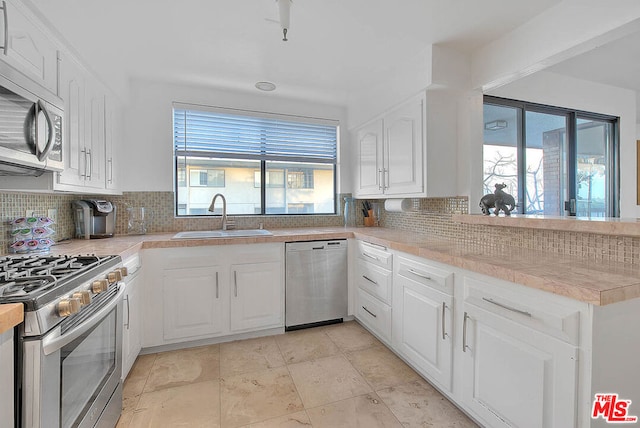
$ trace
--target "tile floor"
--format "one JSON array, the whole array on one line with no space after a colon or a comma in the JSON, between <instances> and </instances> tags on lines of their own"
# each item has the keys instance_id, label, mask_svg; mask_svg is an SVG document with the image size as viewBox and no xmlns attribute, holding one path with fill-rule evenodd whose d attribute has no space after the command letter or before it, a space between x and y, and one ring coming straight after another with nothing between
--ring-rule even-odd
<instances>
[{"instance_id":1,"label":"tile floor","mask_svg":"<svg viewBox=\"0 0 640 428\"><path fill-rule=\"evenodd\" d=\"M220 427L224 428L243 427L260 428L283 427L345 428L404 427L477 427L474 423L355 321L342 324L292 332L280 335L140 356L125 381L123 411L117 427Z\"/></svg>"}]
</instances>

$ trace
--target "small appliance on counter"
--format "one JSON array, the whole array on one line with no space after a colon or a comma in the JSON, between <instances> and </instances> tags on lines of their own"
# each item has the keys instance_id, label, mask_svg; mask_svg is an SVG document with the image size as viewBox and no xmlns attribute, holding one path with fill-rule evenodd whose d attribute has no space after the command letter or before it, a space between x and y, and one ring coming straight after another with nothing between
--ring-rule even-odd
<instances>
[{"instance_id":1,"label":"small appliance on counter","mask_svg":"<svg viewBox=\"0 0 640 428\"><path fill-rule=\"evenodd\" d=\"M85 239L96 239L113 237L115 232L116 218L116 208L111 202L103 200L78 200L72 202L75 220L76 238Z\"/></svg>"}]
</instances>

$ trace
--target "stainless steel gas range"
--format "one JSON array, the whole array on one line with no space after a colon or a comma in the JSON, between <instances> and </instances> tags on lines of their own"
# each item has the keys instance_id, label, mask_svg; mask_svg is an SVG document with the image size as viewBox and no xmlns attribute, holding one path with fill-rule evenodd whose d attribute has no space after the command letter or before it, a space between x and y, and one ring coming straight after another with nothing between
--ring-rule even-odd
<instances>
[{"instance_id":1,"label":"stainless steel gas range","mask_svg":"<svg viewBox=\"0 0 640 428\"><path fill-rule=\"evenodd\" d=\"M123 279L127 273L119 256L10 256L0 257L0 303L24 303L25 321L18 329L16 352L16 428L52 427L58 428L77 427L114 427L120 415L122 403L121 362Z\"/></svg>"}]
</instances>

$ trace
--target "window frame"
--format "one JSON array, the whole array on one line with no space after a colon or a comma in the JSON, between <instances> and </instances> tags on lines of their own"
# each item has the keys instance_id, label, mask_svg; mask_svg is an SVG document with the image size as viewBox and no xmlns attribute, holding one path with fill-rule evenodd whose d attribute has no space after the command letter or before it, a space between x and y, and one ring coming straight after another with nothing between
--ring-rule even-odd
<instances>
[{"instance_id":1,"label":"window frame","mask_svg":"<svg viewBox=\"0 0 640 428\"><path fill-rule=\"evenodd\" d=\"M267 163L275 159L265 158L260 159L248 157L244 159L259 161L260 169L255 169L256 174L259 170L261 183L260 188L260 213L226 214L236 216L289 216L293 215L320 216L337 215L339 203L337 191L338 187L338 178L337 169L340 159L340 124L338 120L299 116L211 106L197 105L174 102L172 106L172 126L175 126L175 110L189 110L218 113L256 118L271 118L311 125L323 125L335 127L335 156L332 162L322 161L312 158L307 159L298 157L284 157L276 160L280 162L287 162L298 163L301 169L311 168L315 165L321 163L331 166L332 176L333 196L332 211L319 213L267 213L266 197L267 189L276 188L283 188L286 192L289 188L287 181L287 170L283 168L283 184L276 186L267 186L266 182L267 168ZM179 182L178 181L180 160L184 159L184 164L188 165L188 155L181 156L176 153L176 137L175 132L172 139L173 150L174 198L174 214L175 218L204 217L214 217L220 215L211 213L203 215L179 214L178 193ZM216 156L216 152L209 152L210 159L224 160L225 158L242 159L242 156L234 156L227 153ZM226 184L226 173L224 167L219 168L225 173L225 186ZM299 189L313 189L313 187L303 187ZM188 172L185 172L188 184ZM315 180L311 176L311 184Z\"/></svg>"},{"instance_id":2,"label":"window frame","mask_svg":"<svg viewBox=\"0 0 640 428\"><path fill-rule=\"evenodd\" d=\"M620 203L620 144L619 117L580 110L487 95L483 95L483 106L490 105L517 109L517 122L518 128L516 146L517 151L518 189L517 201L518 205L514 211L523 215L525 210L526 174L526 112L533 112L565 116L568 149L566 166L568 179L567 190L570 200L576 200L577 192L577 182L576 178L577 170L577 143L578 119L594 120L612 123L612 139L608 166L611 177L608 181L607 192L608 206L612 208L606 216L619 217ZM567 216L575 216L576 213L564 208ZM483 169L483 182L484 180L484 167Z\"/></svg>"}]
</instances>

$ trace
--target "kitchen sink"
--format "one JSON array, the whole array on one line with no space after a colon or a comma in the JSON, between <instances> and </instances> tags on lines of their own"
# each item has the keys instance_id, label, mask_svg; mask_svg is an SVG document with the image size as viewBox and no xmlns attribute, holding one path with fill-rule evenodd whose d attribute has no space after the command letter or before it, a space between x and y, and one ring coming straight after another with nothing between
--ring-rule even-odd
<instances>
[{"instance_id":1,"label":"kitchen sink","mask_svg":"<svg viewBox=\"0 0 640 428\"><path fill-rule=\"evenodd\" d=\"M273 234L269 231L264 229L248 229L246 230L220 230L198 231L188 231L180 232L173 236L172 239L191 239L214 238L241 237L264 236L270 236Z\"/></svg>"}]
</instances>

